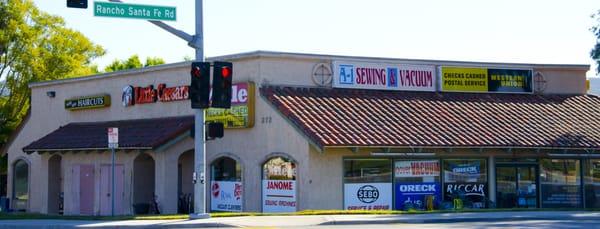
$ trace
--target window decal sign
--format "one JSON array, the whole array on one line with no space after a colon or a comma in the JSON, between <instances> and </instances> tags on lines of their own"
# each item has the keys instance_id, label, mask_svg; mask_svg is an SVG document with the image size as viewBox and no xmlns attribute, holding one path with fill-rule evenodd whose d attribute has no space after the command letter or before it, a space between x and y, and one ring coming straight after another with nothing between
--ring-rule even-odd
<instances>
[{"instance_id":1,"label":"window decal sign","mask_svg":"<svg viewBox=\"0 0 600 229\"><path fill-rule=\"evenodd\" d=\"M423 182L421 183L396 183L395 187L396 197L395 209L401 210L405 210L407 208L411 208L423 210L426 209L427 203L427 198L432 198L433 203L440 202L442 197L441 194L441 186L439 183L429 182Z\"/></svg>"},{"instance_id":2,"label":"window decal sign","mask_svg":"<svg viewBox=\"0 0 600 229\"><path fill-rule=\"evenodd\" d=\"M344 185L344 210L390 210L392 203L392 183L348 183Z\"/></svg>"},{"instance_id":3,"label":"window decal sign","mask_svg":"<svg viewBox=\"0 0 600 229\"><path fill-rule=\"evenodd\" d=\"M242 208L242 182L213 181L212 180L211 189L211 210L216 211L220 211L241 212Z\"/></svg>"},{"instance_id":4,"label":"window decal sign","mask_svg":"<svg viewBox=\"0 0 600 229\"><path fill-rule=\"evenodd\" d=\"M296 180L262 180L262 191L263 189L262 198L262 204L263 212L295 212L297 207L296 192Z\"/></svg>"},{"instance_id":5,"label":"window decal sign","mask_svg":"<svg viewBox=\"0 0 600 229\"><path fill-rule=\"evenodd\" d=\"M426 161L421 160L417 161L396 161L394 165L394 177L422 177L435 176L439 176L440 170L439 161L435 160L428 160Z\"/></svg>"},{"instance_id":6,"label":"window decal sign","mask_svg":"<svg viewBox=\"0 0 600 229\"><path fill-rule=\"evenodd\" d=\"M334 61L334 72L333 87L340 88L368 89L381 90L425 91L435 91L435 85L437 81L435 67L428 65L389 64L381 63L352 62L338 61Z\"/></svg>"}]
</instances>

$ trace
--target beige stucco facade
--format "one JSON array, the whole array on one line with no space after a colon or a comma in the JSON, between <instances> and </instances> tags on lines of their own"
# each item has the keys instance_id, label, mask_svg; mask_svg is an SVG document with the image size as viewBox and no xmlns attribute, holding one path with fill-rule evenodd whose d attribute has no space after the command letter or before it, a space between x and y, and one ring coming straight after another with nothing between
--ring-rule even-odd
<instances>
[{"instance_id":1,"label":"beige stucco facade","mask_svg":"<svg viewBox=\"0 0 600 229\"><path fill-rule=\"evenodd\" d=\"M78 214L80 204L72 180L72 166L79 164L93 164L97 171L102 164L111 164L111 155L109 150L88 150L47 153L24 153L22 148L34 141L69 123L78 122L94 122L193 115L189 100L136 105L127 108L121 105L122 88L127 85L142 86L165 84L169 87L190 84L189 62L185 62L64 80L35 83L30 86L32 90L31 105L31 116L6 149L9 158L8 187L8 196L12 196L12 165L19 159L25 160L29 166L29 197L27 211L32 212L48 213L49 160L52 155L61 156L61 176L64 195L64 212L69 215ZM242 211L261 211L261 181L263 163L273 156L284 156L292 159L297 164L297 209L343 209L343 157L369 157L370 153L381 149L326 148L321 150L315 146L267 102L256 89L254 127L246 129L226 129L224 138L207 142L207 165L218 158L225 156L235 159L241 164L243 189ZM375 63L416 64L512 68L528 68L543 74L547 86L541 94L586 94L585 74L590 66L572 65L544 65L481 63L370 58L259 52L220 57L215 59L232 61L234 65L234 82L255 82L258 89L262 85L287 85L313 87L319 86L313 80L313 70L316 64L324 63L330 65L334 60L351 61L363 61ZM124 169L123 197L122 214L133 214L133 189L134 159L141 154L148 154L153 158L155 165L155 184L153 188L161 209L161 213L177 213L178 162L182 154L194 150L193 138L186 136L167 146L152 150L117 150L116 164L122 164ZM103 108L72 111L64 109L65 99L108 93L111 97L111 106ZM94 214L100 214L100 173L95 173L95 187ZM495 154L493 150L487 150L484 158ZM46 96L49 91L55 92L55 97ZM472 150L462 149L468 154ZM188 167L182 171L192 171ZM187 179L192 175L186 173Z\"/></svg>"}]
</instances>

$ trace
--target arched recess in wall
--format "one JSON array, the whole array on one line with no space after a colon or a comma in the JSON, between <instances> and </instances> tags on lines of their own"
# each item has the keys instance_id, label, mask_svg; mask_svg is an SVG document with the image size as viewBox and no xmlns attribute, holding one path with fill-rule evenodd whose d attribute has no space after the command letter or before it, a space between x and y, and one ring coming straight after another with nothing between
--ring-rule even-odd
<instances>
[{"instance_id":1,"label":"arched recess in wall","mask_svg":"<svg viewBox=\"0 0 600 229\"><path fill-rule=\"evenodd\" d=\"M193 212L194 190L193 178L194 166L194 149L186 151L179 156L177 169L178 169L177 191L178 199L178 210L177 210L179 214L188 214Z\"/></svg>"},{"instance_id":2,"label":"arched recess in wall","mask_svg":"<svg viewBox=\"0 0 600 229\"><path fill-rule=\"evenodd\" d=\"M242 211L243 199L242 167L240 162L230 156L221 156L212 162L210 168L211 176L210 189L211 211L239 212Z\"/></svg>"},{"instance_id":3,"label":"arched recess in wall","mask_svg":"<svg viewBox=\"0 0 600 229\"><path fill-rule=\"evenodd\" d=\"M133 198L134 214L160 214L153 204L155 192L155 161L150 155L146 153L142 153L135 158L133 165L134 169L133 174Z\"/></svg>"},{"instance_id":4,"label":"arched recess in wall","mask_svg":"<svg viewBox=\"0 0 600 229\"><path fill-rule=\"evenodd\" d=\"M280 155L269 157L262 166L262 212L292 212L297 211L297 192L298 192L296 179L297 175L297 165L295 161L289 157L282 155Z\"/></svg>"},{"instance_id":5,"label":"arched recess in wall","mask_svg":"<svg viewBox=\"0 0 600 229\"><path fill-rule=\"evenodd\" d=\"M12 209L19 211L27 211L28 208L29 196L30 176L29 165L26 161L22 159L17 159L13 164L13 176L12 205Z\"/></svg>"},{"instance_id":6,"label":"arched recess in wall","mask_svg":"<svg viewBox=\"0 0 600 229\"><path fill-rule=\"evenodd\" d=\"M48 163L48 194L47 198L48 202L48 208L47 210L48 214L62 214L63 210L63 188L62 163L62 157L55 154L49 158Z\"/></svg>"}]
</instances>

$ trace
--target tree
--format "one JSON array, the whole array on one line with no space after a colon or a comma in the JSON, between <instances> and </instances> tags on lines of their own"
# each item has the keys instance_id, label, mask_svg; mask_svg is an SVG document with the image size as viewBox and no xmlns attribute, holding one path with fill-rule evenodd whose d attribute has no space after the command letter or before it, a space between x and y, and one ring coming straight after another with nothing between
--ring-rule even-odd
<instances>
[{"instance_id":1,"label":"tree","mask_svg":"<svg viewBox=\"0 0 600 229\"><path fill-rule=\"evenodd\" d=\"M147 57L145 64L142 64L138 55L133 55L126 60L114 60L112 63L105 67L104 71L106 72L110 72L123 70L139 68L157 65L164 64L165 62L162 58L156 57Z\"/></svg>"},{"instance_id":2,"label":"tree","mask_svg":"<svg viewBox=\"0 0 600 229\"><path fill-rule=\"evenodd\" d=\"M30 90L28 85L33 82L75 77L94 73L94 68L91 62L94 58L101 56L106 52L102 47L93 43L80 32L67 28L64 21L61 17L50 15L38 9L31 0L0 0L0 146L4 145L12 132L19 124L29 109L30 99Z\"/></svg>"},{"instance_id":3,"label":"tree","mask_svg":"<svg viewBox=\"0 0 600 229\"><path fill-rule=\"evenodd\" d=\"M600 74L600 10L598 10L598 12L593 15L592 14L592 19L596 20L595 21L595 25L591 29L592 32L596 38L596 43L592 50L591 51L590 55L592 59L596 62L597 66L596 71L597 74Z\"/></svg>"}]
</instances>

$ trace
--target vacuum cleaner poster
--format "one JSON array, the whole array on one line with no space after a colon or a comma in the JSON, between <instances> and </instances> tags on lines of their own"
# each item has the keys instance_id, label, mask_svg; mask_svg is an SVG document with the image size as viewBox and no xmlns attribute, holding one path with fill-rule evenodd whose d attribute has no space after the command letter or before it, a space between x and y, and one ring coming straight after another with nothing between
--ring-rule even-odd
<instances>
[{"instance_id":1,"label":"vacuum cleaner poster","mask_svg":"<svg viewBox=\"0 0 600 229\"><path fill-rule=\"evenodd\" d=\"M216 211L220 211L241 212L242 208L242 182L212 181L211 184L211 210Z\"/></svg>"}]
</instances>

